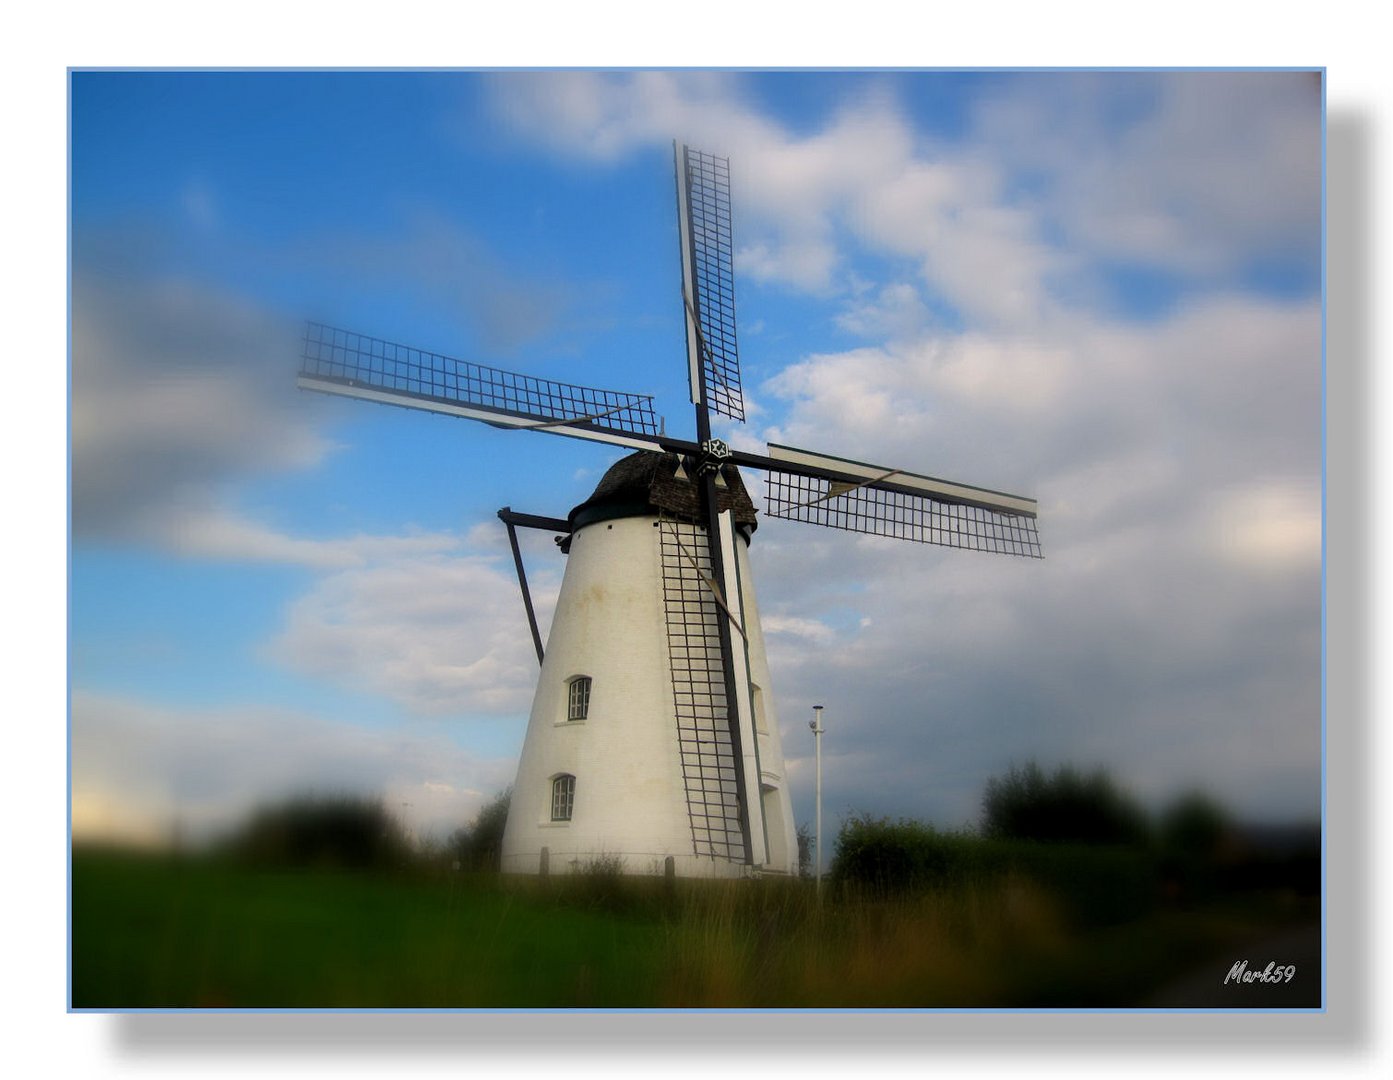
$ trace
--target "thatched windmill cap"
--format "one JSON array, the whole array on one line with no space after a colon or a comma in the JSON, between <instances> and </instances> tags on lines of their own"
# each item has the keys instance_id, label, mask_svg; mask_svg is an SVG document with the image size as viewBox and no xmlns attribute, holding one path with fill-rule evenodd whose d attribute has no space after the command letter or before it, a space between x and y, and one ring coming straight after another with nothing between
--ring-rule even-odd
<instances>
[{"instance_id":1,"label":"thatched windmill cap","mask_svg":"<svg viewBox=\"0 0 1393 1080\"><path fill-rule=\"evenodd\" d=\"M678 454L639 450L621 459L608 469L589 498L571 510L568 519L573 532L595 522L627 517L658 515L690 523L705 524L701 511L699 489L691 478L677 475L681 459ZM717 502L720 510L731 510L737 527L748 536L757 527L756 510L736 466L728 464L722 467L717 489Z\"/></svg>"}]
</instances>

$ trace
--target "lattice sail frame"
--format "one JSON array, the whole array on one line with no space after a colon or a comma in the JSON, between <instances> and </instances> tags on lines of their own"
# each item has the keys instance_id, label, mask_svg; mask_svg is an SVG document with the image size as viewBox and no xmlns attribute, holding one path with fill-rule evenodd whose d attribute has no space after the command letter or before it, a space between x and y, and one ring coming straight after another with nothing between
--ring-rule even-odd
<instances>
[{"instance_id":1,"label":"lattice sail frame","mask_svg":"<svg viewBox=\"0 0 1393 1080\"><path fill-rule=\"evenodd\" d=\"M565 421L619 433L654 437L661 430L651 396L587 387L506 371L316 323L306 325L300 376L346 387L377 389L395 396L469 408L483 412L544 423Z\"/></svg>"},{"instance_id":2,"label":"lattice sail frame","mask_svg":"<svg viewBox=\"0 0 1393 1080\"><path fill-rule=\"evenodd\" d=\"M772 469L767 471L765 515L860 533L949 547L1042 559L1041 547L1035 517L933 498L927 495L871 486L853 486L821 477L795 474Z\"/></svg>"},{"instance_id":3,"label":"lattice sail frame","mask_svg":"<svg viewBox=\"0 0 1393 1080\"><path fill-rule=\"evenodd\" d=\"M684 265L690 272L684 276L697 327L700 375L706 406L711 410L741 422L745 420L735 323L732 218L729 160L684 147L679 150L685 226L682 237ZM698 388L692 386L694 402Z\"/></svg>"}]
</instances>

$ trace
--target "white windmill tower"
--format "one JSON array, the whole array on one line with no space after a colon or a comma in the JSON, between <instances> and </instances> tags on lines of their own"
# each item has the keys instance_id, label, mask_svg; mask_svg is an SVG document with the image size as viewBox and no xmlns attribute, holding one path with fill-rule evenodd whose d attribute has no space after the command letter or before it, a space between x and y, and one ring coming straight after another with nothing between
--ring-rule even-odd
<instances>
[{"instance_id":1,"label":"white windmill tower","mask_svg":"<svg viewBox=\"0 0 1393 1080\"><path fill-rule=\"evenodd\" d=\"M722 555L729 590L721 589L728 618L715 598L699 486L683 476L680 457L640 450L610 468L592 495L568 515L567 562L521 757L503 846L503 870L524 872L585 866L600 858L616 859L633 872L672 870L683 877L740 874L748 864L784 874L797 870L797 847L777 723L768 707L769 672L753 589L747 547L755 522L755 510L734 466L726 466L717 483L719 512L733 519ZM736 630L732 646L740 713L752 719L736 744L724 706L727 691L720 625L723 618ZM757 792L762 824L746 839L740 811L742 792Z\"/></svg>"},{"instance_id":2,"label":"white windmill tower","mask_svg":"<svg viewBox=\"0 0 1393 1080\"><path fill-rule=\"evenodd\" d=\"M927 543L1039 558L1035 500L769 443L765 455L733 450L710 435L710 413L745 420L735 333L728 161L679 146L676 150L683 292L695 441L662 434L648 396L574 386L493 369L315 324L308 328L299 385L303 388L612 444L634 451L611 467L592 495L562 519L499 511L508 530L541 671L518 771L503 846L503 870L527 873L567 872L610 859L629 873L673 872L688 877L795 872L797 852L788 787L748 552L757 517L738 470L741 465L767 473L766 515ZM517 525L554 531L568 562L545 649L534 616L515 532Z\"/></svg>"}]
</instances>

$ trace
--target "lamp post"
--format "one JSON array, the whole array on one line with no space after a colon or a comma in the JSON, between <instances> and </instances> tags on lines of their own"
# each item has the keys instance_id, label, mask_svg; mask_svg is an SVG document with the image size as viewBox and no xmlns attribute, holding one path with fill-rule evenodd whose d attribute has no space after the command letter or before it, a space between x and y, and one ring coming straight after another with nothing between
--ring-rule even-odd
<instances>
[{"instance_id":1,"label":"lamp post","mask_svg":"<svg viewBox=\"0 0 1393 1080\"><path fill-rule=\"evenodd\" d=\"M817 891L820 896L822 875L822 778L821 737L824 730L821 723L822 705L814 705L814 718L809 724L815 739L816 778L815 815L815 878Z\"/></svg>"}]
</instances>

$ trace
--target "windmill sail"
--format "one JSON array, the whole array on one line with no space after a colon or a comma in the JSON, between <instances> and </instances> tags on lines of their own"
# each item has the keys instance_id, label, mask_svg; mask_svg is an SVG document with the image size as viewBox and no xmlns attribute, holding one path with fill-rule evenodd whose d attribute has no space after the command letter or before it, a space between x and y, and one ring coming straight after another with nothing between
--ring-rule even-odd
<instances>
[{"instance_id":1,"label":"windmill sail","mask_svg":"<svg viewBox=\"0 0 1393 1080\"><path fill-rule=\"evenodd\" d=\"M461 416L505 427L535 428L634 447L650 447L660 431L651 396L585 387L494 368L312 322L305 333L299 384L302 388Z\"/></svg>"},{"instance_id":2,"label":"windmill sail","mask_svg":"<svg viewBox=\"0 0 1393 1080\"><path fill-rule=\"evenodd\" d=\"M689 376L692 402L743 423L745 417L735 327L732 223L729 160L680 146L676 146L680 237L683 273L683 292L688 332Z\"/></svg>"},{"instance_id":3,"label":"windmill sail","mask_svg":"<svg viewBox=\"0 0 1393 1080\"><path fill-rule=\"evenodd\" d=\"M770 444L765 512L771 517L800 521L860 533L958 548L1038 558L1042 556L1036 521L1036 500L910 473Z\"/></svg>"}]
</instances>

